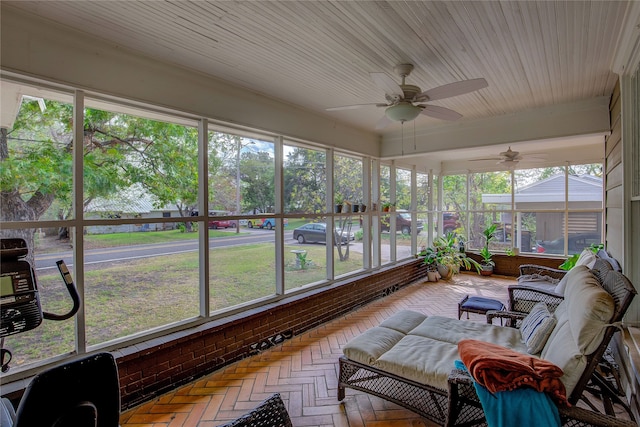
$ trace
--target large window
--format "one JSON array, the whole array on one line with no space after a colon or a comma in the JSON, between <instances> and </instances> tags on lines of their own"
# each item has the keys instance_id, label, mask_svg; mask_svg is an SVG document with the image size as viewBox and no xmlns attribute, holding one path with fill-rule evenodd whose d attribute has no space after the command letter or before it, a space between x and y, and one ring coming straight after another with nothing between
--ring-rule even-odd
<instances>
[{"instance_id":1,"label":"large window","mask_svg":"<svg viewBox=\"0 0 640 427\"><path fill-rule=\"evenodd\" d=\"M215 313L236 306L276 294L275 251L275 230L281 221L274 216L275 202L275 145L268 138L255 135L235 134L215 129L210 126L207 136L208 172L208 215L202 225L206 224L209 247L208 277L210 312Z\"/></svg>"},{"instance_id":2,"label":"large window","mask_svg":"<svg viewBox=\"0 0 640 427\"><path fill-rule=\"evenodd\" d=\"M130 344L276 300L283 294L303 292L387 264L408 259L440 233L453 232L463 236L471 249L479 246L482 229L491 223L500 226L495 251L510 248L556 255L571 253L599 240L602 233L602 184L600 164L504 172L435 176L303 141L210 123L208 119L99 97L95 94L85 96L4 82L2 94L14 94L16 118L3 129L0 141L2 195L0 236L24 238L30 250L28 260L34 265L44 311L63 314L72 305L54 261L64 259L76 280L83 306L76 318L58 322L46 320L35 330L7 337L5 345L15 353L11 375L21 376L29 366L62 355ZM339 200L343 206L339 212L334 208Z\"/></svg>"},{"instance_id":3,"label":"large window","mask_svg":"<svg viewBox=\"0 0 640 427\"><path fill-rule=\"evenodd\" d=\"M492 224L496 224L496 237L491 243L491 250L504 250L511 247L513 228L511 218L512 211L511 196L511 174L507 172L492 172L488 173L477 173L469 175L469 224L467 242L467 249L479 249L484 245L483 230Z\"/></svg>"},{"instance_id":4,"label":"large window","mask_svg":"<svg viewBox=\"0 0 640 427\"><path fill-rule=\"evenodd\" d=\"M585 247L602 242L602 215L603 211L602 164L588 164L517 170L511 172L496 172L443 176L442 224L445 231L454 231L466 240L468 250L478 249L483 245L482 230L492 224L496 225L496 236L490 249L496 251L516 249L524 253L534 253L550 255L562 255L578 253Z\"/></svg>"},{"instance_id":5,"label":"large window","mask_svg":"<svg viewBox=\"0 0 640 427\"><path fill-rule=\"evenodd\" d=\"M336 277L350 272L357 271L363 268L363 218L359 207L364 203L363 180L363 164L362 159L341 155L334 155L334 175L335 199L343 202L342 214L335 216L334 259L334 268Z\"/></svg>"},{"instance_id":6,"label":"large window","mask_svg":"<svg viewBox=\"0 0 640 427\"><path fill-rule=\"evenodd\" d=\"M177 122L175 118L141 109L126 108L116 104L87 99L84 117L83 190L84 218L93 222L81 235L84 241L84 300L86 342L88 347L199 316L199 266L197 246L198 223L190 221L197 206L198 172L198 133L195 120L187 124Z\"/></svg>"},{"instance_id":7,"label":"large window","mask_svg":"<svg viewBox=\"0 0 640 427\"><path fill-rule=\"evenodd\" d=\"M76 318L60 322L47 321L32 331L7 337L5 345L15 353L10 376L55 356L132 343L227 312L272 301L272 296L326 283L371 268L372 241L378 238L362 229L376 214L359 207L372 200L370 194L370 160L301 142L210 125L207 120L90 96L74 99L73 95L19 85L8 91L2 93L31 94L23 97L16 95L16 118L2 134L2 191L3 195L1 236L25 238L30 249L29 261L34 265L44 311L59 313L69 311L71 302L54 262L64 258L79 288L83 309ZM350 203L349 211L334 213L332 203L337 194ZM75 135L81 135L82 144L74 144ZM304 227L313 227L313 233L301 232ZM331 188L326 173L333 175Z\"/></svg>"},{"instance_id":8,"label":"large window","mask_svg":"<svg viewBox=\"0 0 640 427\"><path fill-rule=\"evenodd\" d=\"M326 247L328 240L327 230L331 230L331 218L325 215L327 203L327 151L302 146L287 142L284 146L283 179L284 183L283 192L284 211L288 214L284 231L284 267L285 289L290 290L304 286L321 282L331 277L328 267Z\"/></svg>"}]
</instances>

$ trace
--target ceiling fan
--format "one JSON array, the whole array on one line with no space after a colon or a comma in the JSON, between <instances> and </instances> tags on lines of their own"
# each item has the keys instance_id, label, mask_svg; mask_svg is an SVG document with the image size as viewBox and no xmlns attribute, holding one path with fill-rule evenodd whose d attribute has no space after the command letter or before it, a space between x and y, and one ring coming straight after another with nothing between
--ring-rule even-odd
<instances>
[{"instance_id":1,"label":"ceiling fan","mask_svg":"<svg viewBox=\"0 0 640 427\"><path fill-rule=\"evenodd\" d=\"M394 69L402 80L400 84L396 83L392 78L385 73L378 72L370 73L373 82L385 92L386 103L380 103L360 104L328 108L327 111L333 111L353 109L371 106L386 107L385 114L377 124L375 129L382 129L392 121L398 121L402 123L413 120L421 114L438 119L453 121L463 117L460 113L444 107L426 104L425 102L443 99L469 93L487 87L488 83L484 78L480 78L456 82L437 87L423 92L418 86L405 84L405 80L414 68L412 64L399 64Z\"/></svg>"},{"instance_id":2,"label":"ceiling fan","mask_svg":"<svg viewBox=\"0 0 640 427\"><path fill-rule=\"evenodd\" d=\"M497 160L497 164L511 165L515 165L521 160L525 159L525 156L522 155L517 151L513 151L510 146L507 151L503 151L497 156L493 157L483 158L471 159L471 161L480 161ZM546 155L542 154L530 154L526 156L526 160L537 161L541 161L546 159Z\"/></svg>"}]
</instances>

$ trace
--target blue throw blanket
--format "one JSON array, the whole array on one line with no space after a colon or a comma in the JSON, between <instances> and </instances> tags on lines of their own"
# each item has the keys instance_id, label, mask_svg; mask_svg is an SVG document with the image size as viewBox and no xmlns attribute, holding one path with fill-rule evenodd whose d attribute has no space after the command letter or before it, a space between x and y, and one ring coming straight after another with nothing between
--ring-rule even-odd
<instances>
[{"instance_id":1,"label":"blue throw blanket","mask_svg":"<svg viewBox=\"0 0 640 427\"><path fill-rule=\"evenodd\" d=\"M556 405L550 397L546 394L527 387L515 389L511 391L503 391L492 394L483 386L474 381L474 385L484 411L488 427L557 427L561 426L560 416ZM468 372L462 361L456 359L455 368Z\"/></svg>"}]
</instances>

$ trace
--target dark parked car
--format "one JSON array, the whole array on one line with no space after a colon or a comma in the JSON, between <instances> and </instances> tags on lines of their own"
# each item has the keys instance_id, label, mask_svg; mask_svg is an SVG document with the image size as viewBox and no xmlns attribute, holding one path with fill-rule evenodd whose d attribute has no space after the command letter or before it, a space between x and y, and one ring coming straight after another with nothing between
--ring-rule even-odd
<instances>
[{"instance_id":1,"label":"dark parked car","mask_svg":"<svg viewBox=\"0 0 640 427\"><path fill-rule=\"evenodd\" d=\"M453 231L461 226L459 221L459 217L457 213L449 212L443 212L443 229L445 234Z\"/></svg>"},{"instance_id":2,"label":"dark parked car","mask_svg":"<svg viewBox=\"0 0 640 427\"><path fill-rule=\"evenodd\" d=\"M411 214L407 212L403 211L397 213L396 218L396 230L400 231L404 234L410 234L412 227ZM383 216L381 219L381 231L390 231L390 225L389 216ZM423 229L423 225L422 221L418 220L416 224L417 233L420 233Z\"/></svg>"},{"instance_id":3,"label":"dark parked car","mask_svg":"<svg viewBox=\"0 0 640 427\"><path fill-rule=\"evenodd\" d=\"M580 253L583 249L588 247L592 244L599 244L602 242L602 238L599 234L593 233L585 233L581 234L568 235L568 254L570 255ZM539 253L558 254L564 254L564 237L549 241L538 241L535 248L535 252Z\"/></svg>"},{"instance_id":4,"label":"dark parked car","mask_svg":"<svg viewBox=\"0 0 640 427\"><path fill-rule=\"evenodd\" d=\"M326 242L326 223L308 223L298 228L294 229L293 234L293 238L297 240L300 244L315 242ZM348 243L348 241L355 239L353 231L347 234L347 232L341 233L340 229L336 229L334 238L337 242L338 237L342 234L342 243Z\"/></svg>"}]
</instances>

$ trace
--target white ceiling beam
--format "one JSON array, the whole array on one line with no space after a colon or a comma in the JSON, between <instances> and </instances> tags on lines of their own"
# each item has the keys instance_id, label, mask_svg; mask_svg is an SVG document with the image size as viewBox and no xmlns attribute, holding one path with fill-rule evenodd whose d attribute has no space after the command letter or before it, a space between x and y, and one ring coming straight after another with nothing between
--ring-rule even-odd
<instances>
[{"instance_id":1,"label":"white ceiling beam","mask_svg":"<svg viewBox=\"0 0 640 427\"><path fill-rule=\"evenodd\" d=\"M540 140L545 140L583 135L606 135L610 132L609 115L609 97L598 97L569 104L558 105L512 114L423 129L416 129L414 138L412 125L405 124L404 136L400 131L387 134L383 137L381 151L382 159L423 154L441 151Z\"/></svg>"}]
</instances>

